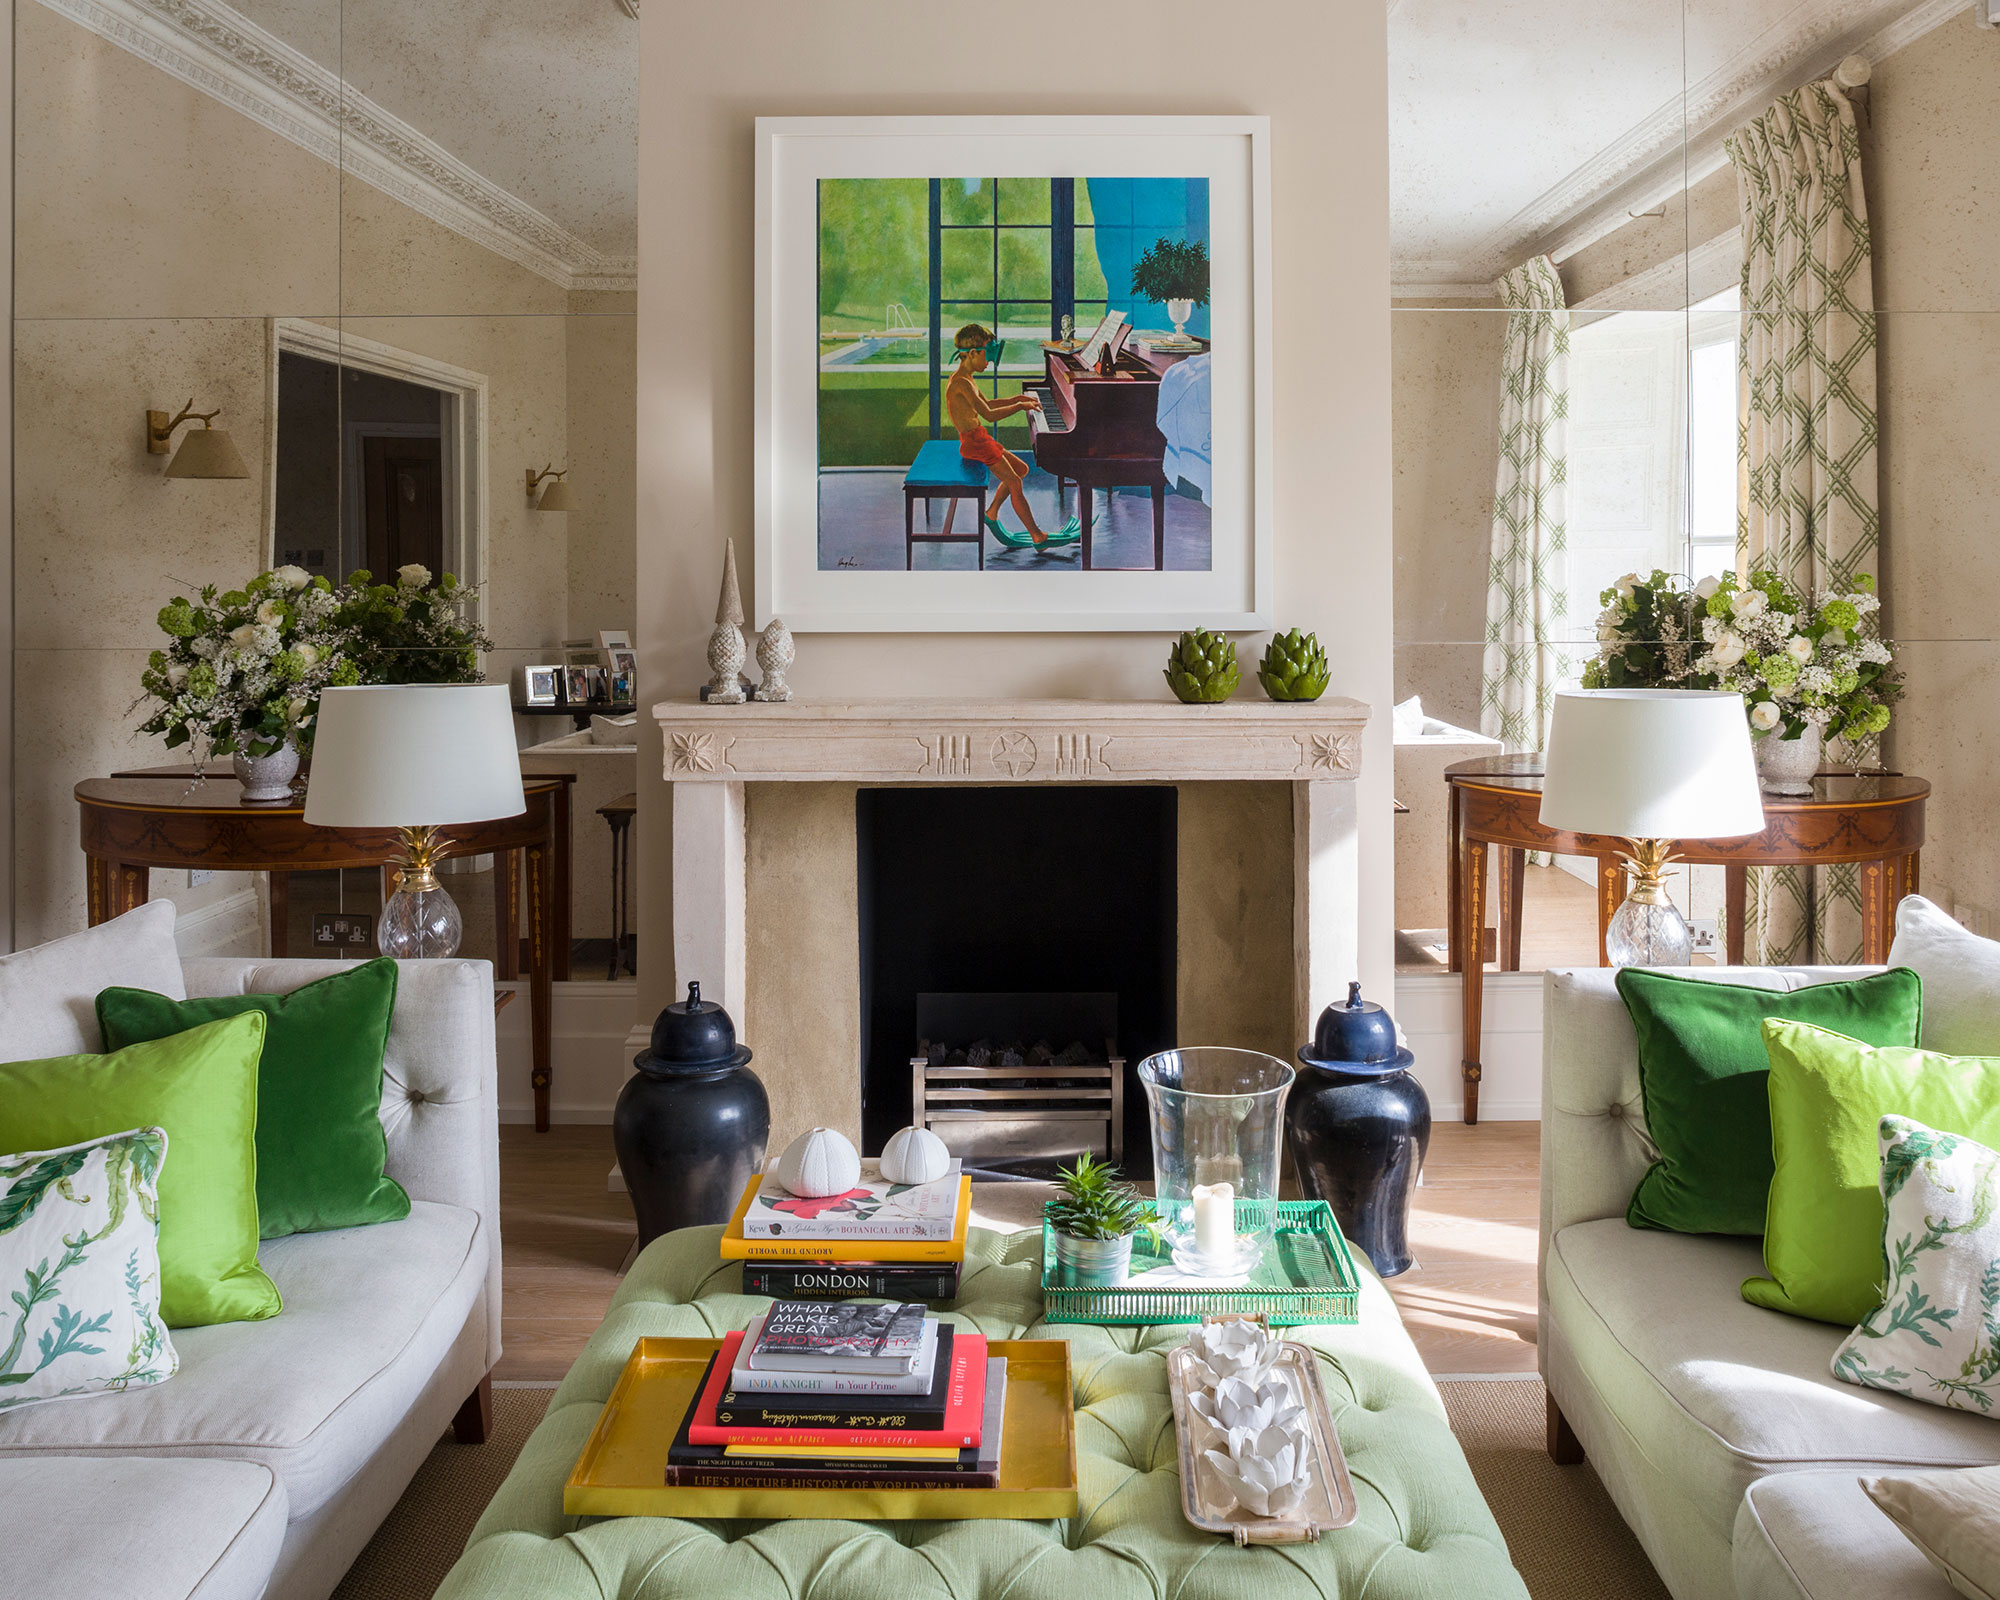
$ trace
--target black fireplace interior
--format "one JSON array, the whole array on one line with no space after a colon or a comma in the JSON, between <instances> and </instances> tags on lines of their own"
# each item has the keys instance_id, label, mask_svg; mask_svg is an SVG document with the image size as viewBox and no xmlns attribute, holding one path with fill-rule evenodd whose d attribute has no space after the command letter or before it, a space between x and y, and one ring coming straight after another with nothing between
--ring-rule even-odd
<instances>
[{"instance_id":1,"label":"black fireplace interior","mask_svg":"<svg viewBox=\"0 0 2000 1600\"><path fill-rule=\"evenodd\" d=\"M921 1036L920 995L1116 996L1116 1044L1128 1063L1124 1097L1124 1170L1137 1178L1151 1175L1144 1096L1131 1074L1140 1059L1175 1042L1177 792L1172 786L1089 786L865 788L857 796L864 1149L873 1154L912 1116L911 1058ZM1018 1037L1033 1040L1039 1007L1029 1006ZM1072 1041L1050 1038L1057 1051Z\"/></svg>"}]
</instances>

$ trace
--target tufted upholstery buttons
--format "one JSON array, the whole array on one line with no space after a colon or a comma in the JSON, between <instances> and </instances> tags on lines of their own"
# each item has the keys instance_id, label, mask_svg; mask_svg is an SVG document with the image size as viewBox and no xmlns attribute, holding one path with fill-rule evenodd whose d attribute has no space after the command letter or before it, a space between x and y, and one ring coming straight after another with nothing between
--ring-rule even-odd
<instances>
[{"instance_id":1,"label":"tufted upholstery buttons","mask_svg":"<svg viewBox=\"0 0 2000 1600\"><path fill-rule=\"evenodd\" d=\"M408 1102L413 1105L419 1105L425 1103L426 1097L422 1090L410 1089L407 1095Z\"/></svg>"},{"instance_id":2,"label":"tufted upholstery buttons","mask_svg":"<svg viewBox=\"0 0 2000 1600\"><path fill-rule=\"evenodd\" d=\"M1614 1101L1607 1108L1607 1116L1613 1119L1621 1119L1626 1115L1623 1103Z\"/></svg>"}]
</instances>

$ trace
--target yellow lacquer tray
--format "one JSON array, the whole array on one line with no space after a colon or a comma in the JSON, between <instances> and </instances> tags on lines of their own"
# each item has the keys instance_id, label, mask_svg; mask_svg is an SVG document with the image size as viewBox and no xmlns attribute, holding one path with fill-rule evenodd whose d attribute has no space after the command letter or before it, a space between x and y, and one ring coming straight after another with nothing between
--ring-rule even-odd
<instances>
[{"instance_id":1,"label":"yellow lacquer tray","mask_svg":"<svg viewBox=\"0 0 2000 1600\"><path fill-rule=\"evenodd\" d=\"M990 1341L988 1351L1009 1361L999 1487L955 1489L851 1489L666 1487L667 1451L710 1359L722 1346L718 1339L645 1338L638 1341L564 1488L564 1510L568 1515L703 1518L906 1520L985 1518L1047 1519L1074 1516L1078 1502L1069 1345L1062 1340Z\"/></svg>"}]
</instances>

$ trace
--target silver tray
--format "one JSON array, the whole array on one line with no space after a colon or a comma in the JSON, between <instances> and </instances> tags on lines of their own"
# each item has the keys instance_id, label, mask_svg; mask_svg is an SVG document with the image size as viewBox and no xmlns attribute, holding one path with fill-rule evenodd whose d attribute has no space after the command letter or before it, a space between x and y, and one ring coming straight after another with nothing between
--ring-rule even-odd
<instances>
[{"instance_id":1,"label":"silver tray","mask_svg":"<svg viewBox=\"0 0 2000 1600\"><path fill-rule=\"evenodd\" d=\"M1177 1437L1184 1516L1195 1529L1232 1537L1236 1545L1316 1542L1322 1533L1350 1525L1358 1516L1358 1505L1323 1389L1314 1352L1296 1341L1281 1341L1281 1353L1274 1368L1291 1382L1307 1408L1311 1483L1299 1508L1285 1518L1257 1518L1234 1504L1234 1497L1217 1479L1202 1452L1221 1445L1222 1433L1189 1406L1189 1389L1200 1387L1198 1355L1183 1345L1167 1356L1168 1380Z\"/></svg>"}]
</instances>

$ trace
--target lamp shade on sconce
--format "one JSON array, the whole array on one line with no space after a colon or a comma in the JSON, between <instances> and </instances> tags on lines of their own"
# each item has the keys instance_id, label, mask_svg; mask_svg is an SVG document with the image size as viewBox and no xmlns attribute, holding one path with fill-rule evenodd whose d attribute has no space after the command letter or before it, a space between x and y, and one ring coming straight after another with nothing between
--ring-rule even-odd
<instances>
[{"instance_id":1,"label":"lamp shade on sconce","mask_svg":"<svg viewBox=\"0 0 2000 1600\"><path fill-rule=\"evenodd\" d=\"M1556 694L1547 747L1540 818L1545 827L1635 840L1716 839L1758 834L1766 826L1742 696L1723 691L1597 690Z\"/></svg>"},{"instance_id":2,"label":"lamp shade on sconce","mask_svg":"<svg viewBox=\"0 0 2000 1600\"><path fill-rule=\"evenodd\" d=\"M343 828L405 828L438 827L516 815L526 809L508 687L497 685L389 685L327 688L321 696L304 817L309 825Z\"/></svg>"},{"instance_id":3,"label":"lamp shade on sconce","mask_svg":"<svg viewBox=\"0 0 2000 1600\"><path fill-rule=\"evenodd\" d=\"M228 431L207 426L191 429L185 434L165 471L165 477L184 479L247 479L250 472Z\"/></svg>"},{"instance_id":4,"label":"lamp shade on sconce","mask_svg":"<svg viewBox=\"0 0 2000 1600\"><path fill-rule=\"evenodd\" d=\"M537 509L543 511L566 511L572 508L572 499L568 485L559 477L543 491L537 503Z\"/></svg>"}]
</instances>

